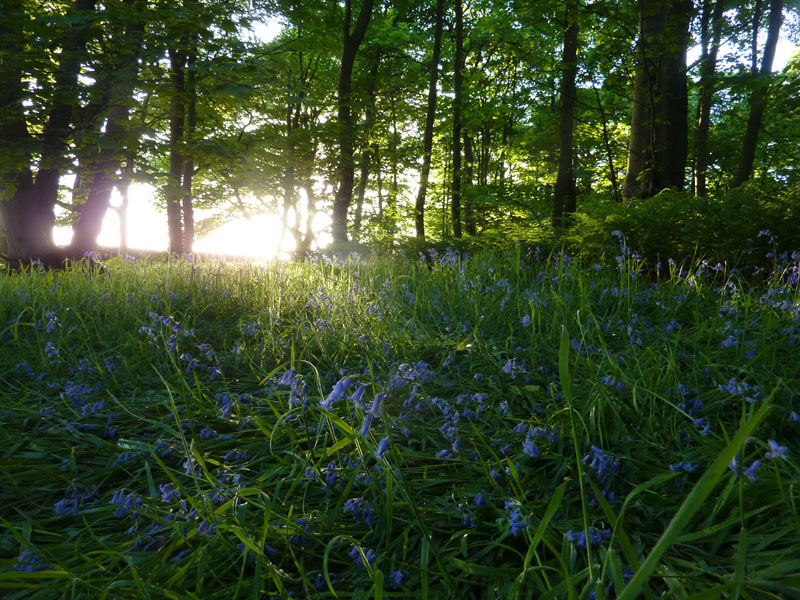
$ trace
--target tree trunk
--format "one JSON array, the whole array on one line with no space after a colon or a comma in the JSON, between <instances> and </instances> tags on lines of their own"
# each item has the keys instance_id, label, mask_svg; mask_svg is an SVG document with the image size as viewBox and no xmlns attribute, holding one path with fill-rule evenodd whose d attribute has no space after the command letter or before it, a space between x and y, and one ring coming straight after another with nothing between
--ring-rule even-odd
<instances>
[{"instance_id":1,"label":"tree trunk","mask_svg":"<svg viewBox=\"0 0 800 600\"><path fill-rule=\"evenodd\" d=\"M725 4L724 0L716 0L711 18L711 26L712 30L710 48L708 44L708 16L710 0L706 0L704 7L704 17L703 21L700 90L695 138L694 191L696 196L703 197L707 196L708 140L710 125L710 115L713 102L714 86L714 77L722 27Z\"/></svg>"},{"instance_id":2,"label":"tree trunk","mask_svg":"<svg viewBox=\"0 0 800 600\"><path fill-rule=\"evenodd\" d=\"M452 177L452 191L451 206L453 235L458 238L462 237L461 216L461 122L464 57L463 52L463 11L462 0L455 0L455 13L456 21L455 25L456 45L454 64L454 88L453 111L453 139L452 152L453 156Z\"/></svg>"},{"instance_id":3,"label":"tree trunk","mask_svg":"<svg viewBox=\"0 0 800 600\"><path fill-rule=\"evenodd\" d=\"M576 188L573 167L573 141L576 86L578 33L577 16L577 0L566 0L566 8L563 51L562 56L562 74L560 90L561 100L559 118L560 151L554 197L553 226L559 228L564 228L569 224L570 216L576 211Z\"/></svg>"},{"instance_id":4,"label":"tree trunk","mask_svg":"<svg viewBox=\"0 0 800 600\"><path fill-rule=\"evenodd\" d=\"M332 221L332 236L334 242L344 242L348 241L347 224L347 215L352 200L354 180L354 161L353 150L355 135L351 111L351 96L352 74L357 52L365 34L371 15L373 0L362 0L360 11L355 27L352 31L350 26L352 18L351 7L351 0L345 0L344 39L338 86L338 138L340 154L338 168L339 182L333 206Z\"/></svg>"},{"instance_id":5,"label":"tree trunk","mask_svg":"<svg viewBox=\"0 0 800 600\"><path fill-rule=\"evenodd\" d=\"M194 148L190 148L184 156L184 160L182 180L183 250L184 253L192 254L195 235L192 186L195 166L194 161ZM188 58L185 74L185 92L187 101L185 127L185 140L190 144L194 143L194 139L196 127L196 105L197 101L196 82L196 49L193 48Z\"/></svg>"},{"instance_id":6,"label":"tree trunk","mask_svg":"<svg viewBox=\"0 0 800 600\"><path fill-rule=\"evenodd\" d=\"M23 36L25 16L21 1L7 0L3 7L3 17L0 21L0 52L3 64L0 70L0 152L2 156L0 167L0 244L11 260L28 260L32 258L51 259L56 251L52 238L54 219L54 207L57 200L59 179L65 158L72 119L72 109L78 83L78 72L84 56L87 39L85 32L86 23L94 11L94 0L78 0L70 10L71 28L65 33L52 88L52 101L42 133L42 144L35 181L32 166L34 162L30 149L35 143L28 130L22 103L26 95L21 77L25 70L18 63L26 49Z\"/></svg>"},{"instance_id":7,"label":"tree trunk","mask_svg":"<svg viewBox=\"0 0 800 600\"><path fill-rule=\"evenodd\" d=\"M771 0L770 8L768 32L761 64L761 68L754 82L754 87L750 99L750 108L746 131L744 136L739 164L732 185L735 189L750 178L752 171L763 114L767 104L770 79L774 57L782 23L782 14L783 4L782 0Z\"/></svg>"},{"instance_id":8,"label":"tree trunk","mask_svg":"<svg viewBox=\"0 0 800 600\"><path fill-rule=\"evenodd\" d=\"M415 204L415 226L417 238L424 239L425 235L424 215L426 198L431 165L431 160L437 99L437 93L444 15L444 0L437 0L435 17L434 42L428 93L426 116L423 137L423 162L420 173L420 180L418 192Z\"/></svg>"},{"instance_id":9,"label":"tree trunk","mask_svg":"<svg viewBox=\"0 0 800 600\"><path fill-rule=\"evenodd\" d=\"M372 65L369 72L367 84L367 103L365 114L364 132L360 155L360 169L356 195L356 207L353 225L353 238L357 243L361 236L363 213L363 207L367 186L371 158L377 148L377 143L372 142L376 108L376 84L378 72L379 57L374 57Z\"/></svg>"},{"instance_id":10,"label":"tree trunk","mask_svg":"<svg viewBox=\"0 0 800 600\"><path fill-rule=\"evenodd\" d=\"M133 93L138 77L138 60L141 54L141 45L145 22L143 16L129 21L118 33L124 37L125 47L120 50L119 56L105 64L106 71L97 83L106 88L104 102L111 107L105 122L105 132L100 132L102 122L95 125L104 142L101 149L87 161L88 165L77 176L73 197L73 205L78 211L78 217L73 226L73 236L70 246L70 253L74 256L79 256L97 247L97 239L101 231L104 218L110 205L110 198L114 187L118 185L117 173L121 167L122 157L126 149L129 126L129 116ZM101 115L106 106L97 110L97 117ZM130 7L134 1L129 0L124 3ZM80 189L90 182L86 191Z\"/></svg>"},{"instance_id":11,"label":"tree trunk","mask_svg":"<svg viewBox=\"0 0 800 600\"><path fill-rule=\"evenodd\" d=\"M614 161L614 157L610 140L610 136L608 131L607 120L604 107L598 90L593 83L593 88L597 102L601 120L603 132L603 140L609 167L609 179L612 189L612 197L615 202L620 202L621 200L619 193L617 178L616 167Z\"/></svg>"},{"instance_id":12,"label":"tree trunk","mask_svg":"<svg viewBox=\"0 0 800 600\"><path fill-rule=\"evenodd\" d=\"M95 0L77 0L70 15L74 23L65 36L59 60L59 66L55 73L53 103L44 130L42 151L35 182L35 192L37 208L42 226L47 228L49 238L55 222L54 208L58 195L58 186L65 159L64 155L67 149L78 83L78 74L85 57L87 38L84 32L85 21L95 9Z\"/></svg>"},{"instance_id":13,"label":"tree trunk","mask_svg":"<svg viewBox=\"0 0 800 600\"><path fill-rule=\"evenodd\" d=\"M473 236L477 234L474 200L475 192L473 185L474 167L474 142L472 137L465 132L464 135L464 155L465 161L463 186L464 212L464 221L465 229L467 234Z\"/></svg>"},{"instance_id":14,"label":"tree trunk","mask_svg":"<svg viewBox=\"0 0 800 600\"><path fill-rule=\"evenodd\" d=\"M169 237L169 252L179 255L184 252L183 243L183 231L181 202L183 194L182 181L184 170L184 157L182 151L184 139L185 111L185 72L186 55L180 48L169 48L171 93L170 106L170 150L169 171L166 189L166 201Z\"/></svg>"},{"instance_id":15,"label":"tree trunk","mask_svg":"<svg viewBox=\"0 0 800 600\"><path fill-rule=\"evenodd\" d=\"M686 51L689 41L689 23L693 7L692 0L643 0L640 18L640 36L638 42L638 60L635 82L627 171L623 189L623 198L628 201L634 198L651 196L667 188L679 190L683 188L688 146L688 100L686 78Z\"/></svg>"}]
</instances>

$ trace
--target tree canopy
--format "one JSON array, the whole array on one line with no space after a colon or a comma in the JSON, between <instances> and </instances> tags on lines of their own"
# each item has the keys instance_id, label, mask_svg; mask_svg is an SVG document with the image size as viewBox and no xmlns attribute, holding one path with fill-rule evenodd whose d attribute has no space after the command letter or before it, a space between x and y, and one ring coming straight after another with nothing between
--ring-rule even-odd
<instances>
[{"instance_id":1,"label":"tree canopy","mask_svg":"<svg viewBox=\"0 0 800 600\"><path fill-rule=\"evenodd\" d=\"M599 203L625 210L669 190L697 198L718 197L749 184L780 193L798 186L800 55L776 64L775 56L798 41L798 7L795 1L647 0L637 3L536 2L477 0L332 2L280 0L255 4L233 0L108 0L47 1L5 0L0 28L0 253L13 258L45 257L57 252L52 235L57 207L75 230L69 252L76 256L94 248L113 188L125 192L132 181L149 182L159 191L153 201L167 213L171 252L191 252L195 239L227 220L270 211L281 215L284 236L292 236L300 254L314 247L313 215L330 213L334 241L389 242L407 238L524 238L582 227L575 214ZM271 40L254 35L266 23L281 25Z\"/></svg>"}]
</instances>

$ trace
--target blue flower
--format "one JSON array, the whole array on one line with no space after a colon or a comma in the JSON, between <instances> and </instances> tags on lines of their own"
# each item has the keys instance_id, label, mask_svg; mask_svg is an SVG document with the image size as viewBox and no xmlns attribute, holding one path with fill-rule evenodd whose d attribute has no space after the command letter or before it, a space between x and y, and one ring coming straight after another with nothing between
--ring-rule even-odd
<instances>
[{"instance_id":1,"label":"blue flower","mask_svg":"<svg viewBox=\"0 0 800 600\"><path fill-rule=\"evenodd\" d=\"M521 322L524 328L530 325L532 321L531 317L527 315L525 315L524 317L523 315Z\"/></svg>"},{"instance_id":2,"label":"blue flower","mask_svg":"<svg viewBox=\"0 0 800 600\"><path fill-rule=\"evenodd\" d=\"M611 530L609 529L599 530L593 527L589 528L589 542L591 547L595 547L611 539ZM573 544L578 548L586 548L587 535L585 531L576 532L571 530L566 533L568 541Z\"/></svg>"},{"instance_id":3,"label":"blue flower","mask_svg":"<svg viewBox=\"0 0 800 600\"><path fill-rule=\"evenodd\" d=\"M159 486L160 493L162 502L169 503L175 502L181 498L181 492L171 483L167 483Z\"/></svg>"},{"instance_id":4,"label":"blue flower","mask_svg":"<svg viewBox=\"0 0 800 600\"><path fill-rule=\"evenodd\" d=\"M611 457L605 454L603 450L595 446L591 446L591 452L583 457L582 463L590 465L588 466L596 471L597 480L602 484L606 483L613 473L618 472L618 462Z\"/></svg>"},{"instance_id":5,"label":"blue flower","mask_svg":"<svg viewBox=\"0 0 800 600\"><path fill-rule=\"evenodd\" d=\"M748 477L751 482L757 481L757 478L755 474L762 464L762 460L757 458L748 468L744 469L743 474Z\"/></svg>"},{"instance_id":6,"label":"blue flower","mask_svg":"<svg viewBox=\"0 0 800 600\"><path fill-rule=\"evenodd\" d=\"M778 458L787 458L787 446L782 446L773 440L768 440L768 444L771 450L765 455L769 458L777 459Z\"/></svg>"},{"instance_id":7,"label":"blue flower","mask_svg":"<svg viewBox=\"0 0 800 600\"><path fill-rule=\"evenodd\" d=\"M348 553L348 554L353 560L355 564L360 566L364 566L364 559L365 557L367 562L371 567L377 558L377 555L369 548L362 557L362 552L358 546L354 545Z\"/></svg>"},{"instance_id":8,"label":"blue flower","mask_svg":"<svg viewBox=\"0 0 800 600\"><path fill-rule=\"evenodd\" d=\"M380 417L382 413L383 402L384 396L382 393L377 393L370 408L370 414L377 417Z\"/></svg>"},{"instance_id":9,"label":"blue flower","mask_svg":"<svg viewBox=\"0 0 800 600\"><path fill-rule=\"evenodd\" d=\"M13 568L18 571L31 573L51 569L50 565L40 558L33 552L27 550L22 552L17 562L13 564Z\"/></svg>"},{"instance_id":10,"label":"blue flower","mask_svg":"<svg viewBox=\"0 0 800 600\"><path fill-rule=\"evenodd\" d=\"M378 461L382 461L386 453L389 448L389 438L385 437L380 441L377 449L375 455Z\"/></svg>"},{"instance_id":11,"label":"blue flower","mask_svg":"<svg viewBox=\"0 0 800 600\"><path fill-rule=\"evenodd\" d=\"M399 569L397 569L391 573L390 578L393 583L393 587L396 587L400 585L405 581L406 577L404 573Z\"/></svg>"},{"instance_id":12,"label":"blue flower","mask_svg":"<svg viewBox=\"0 0 800 600\"><path fill-rule=\"evenodd\" d=\"M529 435L527 435L523 444L523 449L524 453L533 458L537 458L539 454L539 450L538 448Z\"/></svg>"},{"instance_id":13,"label":"blue flower","mask_svg":"<svg viewBox=\"0 0 800 600\"><path fill-rule=\"evenodd\" d=\"M509 511L508 521L511 531L514 536L517 536L530 525L530 519L527 517L523 517L519 504L515 501L507 501L505 504L505 510Z\"/></svg>"},{"instance_id":14,"label":"blue flower","mask_svg":"<svg viewBox=\"0 0 800 600\"><path fill-rule=\"evenodd\" d=\"M373 419L373 414L365 414L359 433L360 437L365 437L369 433Z\"/></svg>"},{"instance_id":15,"label":"blue flower","mask_svg":"<svg viewBox=\"0 0 800 600\"><path fill-rule=\"evenodd\" d=\"M672 473L676 473L682 471L688 472L692 472L697 469L697 465L687 461L685 462L680 462L676 464L669 465L669 468Z\"/></svg>"},{"instance_id":16,"label":"blue flower","mask_svg":"<svg viewBox=\"0 0 800 600\"><path fill-rule=\"evenodd\" d=\"M65 498L54 504L54 513L59 516L70 516L79 514L78 500L74 498Z\"/></svg>"}]
</instances>

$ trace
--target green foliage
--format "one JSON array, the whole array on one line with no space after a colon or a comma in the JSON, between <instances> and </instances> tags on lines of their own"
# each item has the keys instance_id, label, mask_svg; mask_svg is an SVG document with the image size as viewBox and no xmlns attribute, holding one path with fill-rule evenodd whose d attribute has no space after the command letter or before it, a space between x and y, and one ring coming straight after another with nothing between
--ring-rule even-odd
<instances>
[{"instance_id":1,"label":"green foliage","mask_svg":"<svg viewBox=\"0 0 800 600\"><path fill-rule=\"evenodd\" d=\"M775 255L800 248L800 232L796 226L799 208L797 187L767 189L751 184L724 194L715 194L705 198L695 198L688 194L666 191L627 207L600 197L582 204L571 229L561 240L573 252L598 260L615 245L611 233L617 230L627 237L629 246L643 255L651 265L671 259L683 264L702 258L713 264L721 262L730 266L766 267L773 264Z\"/></svg>"},{"instance_id":2,"label":"green foliage","mask_svg":"<svg viewBox=\"0 0 800 600\"><path fill-rule=\"evenodd\" d=\"M82 262L65 271L30 270L0 275L0 382L4 387L0 499L5 536L0 537L0 589L4 598L184 597L189 592L199 598L336 597L585 598L591 593L612 597L715 594L737 589L751 597L792 597L798 585L799 518L792 492L800 485L797 387L800 375L794 355L797 282L774 277L762 285L743 287L736 278L702 271L655 284L640 274L638 260L627 254L620 263L587 270L561 253L546 259L520 246L505 253L480 252L471 257L424 248L425 258L354 256L261 266L211 263L107 261L101 271Z\"/></svg>"}]
</instances>

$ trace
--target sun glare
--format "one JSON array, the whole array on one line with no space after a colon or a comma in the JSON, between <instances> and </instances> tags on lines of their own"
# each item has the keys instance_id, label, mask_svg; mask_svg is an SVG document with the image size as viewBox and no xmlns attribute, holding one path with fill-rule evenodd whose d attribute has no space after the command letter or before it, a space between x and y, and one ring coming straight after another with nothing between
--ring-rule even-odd
<instances>
[{"instance_id":1,"label":"sun glare","mask_svg":"<svg viewBox=\"0 0 800 600\"><path fill-rule=\"evenodd\" d=\"M193 248L194 252L239 256L270 260L290 258L296 247L294 237L287 231L281 240L281 221L279 216L273 213L262 213L247 219L237 219L229 222L196 241ZM168 250L168 232L166 215L158 211L150 202L155 189L145 184L134 184L130 188L127 216L128 248L135 249L163 251ZM116 209L120 204L120 198L116 190L112 198L112 208L107 211L98 240L100 247L115 248L120 245L120 217ZM325 247L330 241L330 216L319 212L312 221L312 228L315 234L314 248ZM54 240L57 245L66 246L71 242L72 229L69 225L54 228ZM305 219L304 211L300 211L301 220ZM290 223L294 222L294 214L290 214Z\"/></svg>"}]
</instances>

